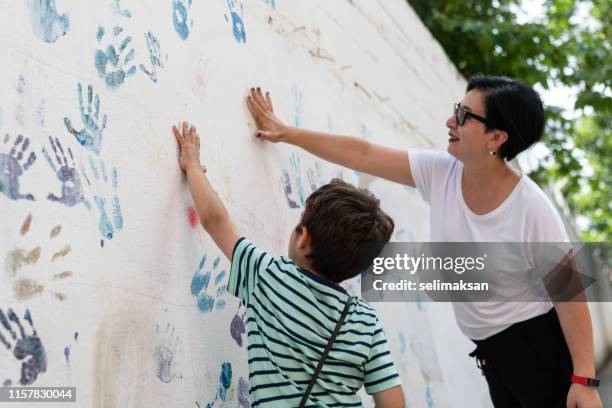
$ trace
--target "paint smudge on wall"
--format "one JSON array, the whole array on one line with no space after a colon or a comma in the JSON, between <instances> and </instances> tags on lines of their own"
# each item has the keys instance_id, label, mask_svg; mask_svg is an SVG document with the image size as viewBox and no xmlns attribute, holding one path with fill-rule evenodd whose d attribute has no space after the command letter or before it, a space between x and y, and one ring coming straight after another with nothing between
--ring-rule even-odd
<instances>
[{"instance_id":1,"label":"paint smudge on wall","mask_svg":"<svg viewBox=\"0 0 612 408\"><path fill-rule=\"evenodd\" d=\"M225 306L226 302L223 298L226 292L226 286L222 282L226 274L226 270L222 270L215 276L214 281L215 282L212 295L208 293L211 279L212 273L216 271L220 263L220 257L216 257L212 264L212 269L208 271L204 272L208 255L204 255L199 264L198 269L193 276L191 284L191 292L193 296L196 296L198 309L204 313L209 313L214 310L223 310Z\"/></svg>"},{"instance_id":2,"label":"paint smudge on wall","mask_svg":"<svg viewBox=\"0 0 612 408\"><path fill-rule=\"evenodd\" d=\"M163 68L163 65L161 61L161 50L159 41L150 30L145 33L145 39L147 46L149 57L152 67L150 70L146 68L144 64L140 64L139 67L155 84L158 80L157 75L157 68Z\"/></svg>"},{"instance_id":3,"label":"paint smudge on wall","mask_svg":"<svg viewBox=\"0 0 612 408\"><path fill-rule=\"evenodd\" d=\"M124 17L129 18L133 17L132 16L129 10L125 9L122 9L121 4L121 0L114 0L112 7L114 14Z\"/></svg>"},{"instance_id":4,"label":"paint smudge on wall","mask_svg":"<svg viewBox=\"0 0 612 408\"><path fill-rule=\"evenodd\" d=\"M42 99L39 103L38 107L36 109L36 115L38 123L39 126L43 128L45 127L46 102Z\"/></svg>"},{"instance_id":5,"label":"paint smudge on wall","mask_svg":"<svg viewBox=\"0 0 612 408\"><path fill-rule=\"evenodd\" d=\"M302 93L298 87L295 83L292 87L292 96L294 115L294 123L295 127L300 127L302 122Z\"/></svg>"},{"instance_id":6,"label":"paint smudge on wall","mask_svg":"<svg viewBox=\"0 0 612 408\"><path fill-rule=\"evenodd\" d=\"M110 176L107 174L106 163L101 158L98 163L90 156L88 161L90 172L94 178L90 178L88 172L81 162L80 169L81 173L87 184L94 191L93 196L93 200L96 205L99 214L98 223L98 229L103 238L100 245L104 247L104 239L110 240L114 238L115 234L122 229L124 223L118 193L118 170L113 166ZM84 204L86 208L91 209L91 205L87 199L84 199ZM106 211L110 208L110 211Z\"/></svg>"},{"instance_id":7,"label":"paint smudge on wall","mask_svg":"<svg viewBox=\"0 0 612 408\"><path fill-rule=\"evenodd\" d=\"M158 343L154 350L155 368L155 374L158 379L165 383L169 383L176 378L182 378L182 374L176 372L176 355L182 351L179 347L179 336L175 334L175 327L167 323L162 335L159 325L156 325L156 332L158 339Z\"/></svg>"},{"instance_id":8,"label":"paint smudge on wall","mask_svg":"<svg viewBox=\"0 0 612 408\"><path fill-rule=\"evenodd\" d=\"M425 399L427 404L427 408L433 408L434 406L433 396L433 392L431 388L428 385L426 388L425 395Z\"/></svg>"},{"instance_id":9,"label":"paint smudge on wall","mask_svg":"<svg viewBox=\"0 0 612 408\"><path fill-rule=\"evenodd\" d=\"M98 323L95 334L94 359L91 382L93 386L91 401L94 408L111 408L140 407L145 397L145 387L146 379L151 377L151 360L155 345L154 329L150 322L152 318L147 309L137 303L131 302L125 297L108 302L112 309L108 311Z\"/></svg>"},{"instance_id":10,"label":"paint smudge on wall","mask_svg":"<svg viewBox=\"0 0 612 408\"><path fill-rule=\"evenodd\" d=\"M10 199L15 200L24 199L34 201L35 199L33 195L28 193L24 194L20 192L20 178L31 166L36 160L36 155L33 151L27 154L30 142L30 139L20 134L15 140L13 144L9 147L10 136L6 134L3 140L2 148L4 152L0 151L0 192Z\"/></svg>"},{"instance_id":11,"label":"paint smudge on wall","mask_svg":"<svg viewBox=\"0 0 612 408\"><path fill-rule=\"evenodd\" d=\"M34 34L41 40L48 43L53 43L59 38L65 35L69 31L70 27L69 17L67 13L60 15L56 9L55 0L29 0L30 11Z\"/></svg>"},{"instance_id":12,"label":"paint smudge on wall","mask_svg":"<svg viewBox=\"0 0 612 408\"><path fill-rule=\"evenodd\" d=\"M328 113L326 116L327 128L328 132L333 133L334 131L334 126L332 118Z\"/></svg>"},{"instance_id":13,"label":"paint smudge on wall","mask_svg":"<svg viewBox=\"0 0 612 408\"><path fill-rule=\"evenodd\" d=\"M238 384L238 402L240 408L250 408L251 406L249 398L249 390L250 386L248 380L240 376Z\"/></svg>"},{"instance_id":14,"label":"paint smudge on wall","mask_svg":"<svg viewBox=\"0 0 612 408\"><path fill-rule=\"evenodd\" d=\"M422 295L418 292L417 291L415 298L415 304L418 311L424 311L424 307Z\"/></svg>"},{"instance_id":15,"label":"paint smudge on wall","mask_svg":"<svg viewBox=\"0 0 612 408\"><path fill-rule=\"evenodd\" d=\"M190 29L193 25L193 20L190 20L188 14L193 0L173 0L173 23L175 30L179 36L183 40L187 40L190 33Z\"/></svg>"},{"instance_id":16,"label":"paint smudge on wall","mask_svg":"<svg viewBox=\"0 0 612 408\"><path fill-rule=\"evenodd\" d=\"M194 207L190 205L187 209L187 211L188 221L191 227L195 229L199 224L200 223L198 215Z\"/></svg>"},{"instance_id":17,"label":"paint smudge on wall","mask_svg":"<svg viewBox=\"0 0 612 408\"><path fill-rule=\"evenodd\" d=\"M36 107L34 107L35 103L32 101L27 101L25 97L37 97L28 93L28 87L25 79L23 75L19 74L15 83L15 87L16 95L15 99L14 118L17 124L22 127L26 127L30 124L26 122L28 118L27 112L31 111L35 113L34 118L36 120L36 124L43 128L44 128L45 124L46 102L41 99ZM45 76L41 68L37 69L36 76Z\"/></svg>"},{"instance_id":18,"label":"paint smudge on wall","mask_svg":"<svg viewBox=\"0 0 612 408\"><path fill-rule=\"evenodd\" d=\"M14 294L17 300L26 300L43 293L44 289L43 285L32 279L24 277L20 274L22 269L27 266L33 266L40 260L42 251L40 246L37 246L30 250L25 250L21 248L17 248L8 252L5 257L5 271L8 277L13 283ZM70 245L65 245L62 249L57 252L51 257L51 261L55 262L70 253L71 249ZM29 214L22 224L20 231L21 236L26 236L30 229L33 215ZM62 280L72 276L72 271L64 271L54 275L53 280ZM50 236L51 239L55 238L61 230L61 226L57 226L52 229ZM64 300L66 296L62 293L56 292L50 292L57 300Z\"/></svg>"},{"instance_id":19,"label":"paint smudge on wall","mask_svg":"<svg viewBox=\"0 0 612 408\"><path fill-rule=\"evenodd\" d=\"M206 93L207 77L207 61L201 56L198 61L193 78L191 86L193 91L199 98L203 102L205 98Z\"/></svg>"},{"instance_id":20,"label":"paint smudge on wall","mask_svg":"<svg viewBox=\"0 0 612 408\"><path fill-rule=\"evenodd\" d=\"M75 206L83 201L83 194L81 181L75 165L74 158L72 151L68 146L67 151L70 159L69 161L58 138L53 139L50 135L49 138L50 143L55 159L55 163L52 159L46 148L43 147L42 152L51 168L61 184L61 195L57 196L53 193L49 193L47 197L49 201L60 203L69 207Z\"/></svg>"},{"instance_id":21,"label":"paint smudge on wall","mask_svg":"<svg viewBox=\"0 0 612 408\"><path fill-rule=\"evenodd\" d=\"M229 22L231 17L232 29L233 35L236 42L241 43L246 43L247 39L246 34L244 23L244 9L242 1L239 1L239 14L238 14L235 0L227 0L228 10L229 8L230 17L226 14L224 15L226 22Z\"/></svg>"},{"instance_id":22,"label":"paint smudge on wall","mask_svg":"<svg viewBox=\"0 0 612 408\"><path fill-rule=\"evenodd\" d=\"M64 349L64 356L68 365L70 364L70 357L72 353L72 348L77 341L78 339L78 332L75 332L73 337L74 341L74 344L66 346Z\"/></svg>"},{"instance_id":23,"label":"paint smudge on wall","mask_svg":"<svg viewBox=\"0 0 612 408\"><path fill-rule=\"evenodd\" d=\"M35 382L39 374L44 373L47 367L47 358L45 350L40 338L38 336L29 309L26 309L23 318L29 323L31 334L27 334L19 318L11 308L9 308L6 315L0 308L0 343L4 344L7 350L12 350L13 357L18 360L22 361L21 370L19 381L19 385L30 385ZM4 383L9 385L13 383L11 379L4 380Z\"/></svg>"},{"instance_id":24,"label":"paint smudge on wall","mask_svg":"<svg viewBox=\"0 0 612 408\"><path fill-rule=\"evenodd\" d=\"M132 36L126 36L122 39L123 28L116 25L113 29L113 36L112 43L107 45L104 50L98 48L95 52L94 63L97 71L100 78L104 80L108 88L112 90L118 89L128 77L132 76L136 71L136 66L132 65L128 66L135 57L135 50L131 48L127 50L128 46L132 40ZM103 27L98 27L96 38L100 44L105 35L105 31ZM116 46L117 42L120 45Z\"/></svg>"},{"instance_id":25,"label":"paint smudge on wall","mask_svg":"<svg viewBox=\"0 0 612 408\"><path fill-rule=\"evenodd\" d=\"M15 87L17 94L17 98L14 115L16 123L21 126L25 126L25 103L24 96L26 85L25 78L21 75L19 75L16 82Z\"/></svg>"},{"instance_id":26,"label":"paint smudge on wall","mask_svg":"<svg viewBox=\"0 0 612 408\"><path fill-rule=\"evenodd\" d=\"M239 347L243 347L243 340L242 336L246 333L246 325L245 323L246 311L240 316L240 306L239 310L233 318L230 324L230 334Z\"/></svg>"},{"instance_id":27,"label":"paint smudge on wall","mask_svg":"<svg viewBox=\"0 0 612 408\"><path fill-rule=\"evenodd\" d=\"M232 368L230 362L223 362L221 365L221 371L219 379L219 384L217 392L213 401L209 402L206 406L206 408L212 408L215 406L215 402L219 400L226 401L227 397L228 389L230 388L232 379ZM199 405L196 401L196 403L199 408Z\"/></svg>"},{"instance_id":28,"label":"paint smudge on wall","mask_svg":"<svg viewBox=\"0 0 612 408\"><path fill-rule=\"evenodd\" d=\"M399 335L400 354L405 354L406 350L406 340L404 334L400 332Z\"/></svg>"},{"instance_id":29,"label":"paint smudge on wall","mask_svg":"<svg viewBox=\"0 0 612 408\"><path fill-rule=\"evenodd\" d=\"M267 4L273 8L277 7L276 6L276 1L274 0L264 0L266 4Z\"/></svg>"},{"instance_id":30,"label":"paint smudge on wall","mask_svg":"<svg viewBox=\"0 0 612 408\"><path fill-rule=\"evenodd\" d=\"M78 131L73 127L69 118L64 117L64 123L68 131L75 136L80 145L81 145L95 154L99 156L102 145L102 134L107 124L107 115L103 114L101 125L99 121L100 101L98 93L93 98L93 89L92 85L88 85L87 105L85 109L83 101L81 82L77 84L77 90L83 128Z\"/></svg>"}]
</instances>

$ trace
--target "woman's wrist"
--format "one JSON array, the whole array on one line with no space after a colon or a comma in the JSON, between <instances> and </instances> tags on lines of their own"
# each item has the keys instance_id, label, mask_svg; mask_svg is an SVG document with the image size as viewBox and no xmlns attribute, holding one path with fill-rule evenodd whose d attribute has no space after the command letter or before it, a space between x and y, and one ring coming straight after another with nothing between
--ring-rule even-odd
<instances>
[{"instance_id":1,"label":"woman's wrist","mask_svg":"<svg viewBox=\"0 0 612 408\"><path fill-rule=\"evenodd\" d=\"M299 144L299 139L298 141L299 134L302 130L298 128L287 126L280 134L279 141L290 144L298 146Z\"/></svg>"}]
</instances>

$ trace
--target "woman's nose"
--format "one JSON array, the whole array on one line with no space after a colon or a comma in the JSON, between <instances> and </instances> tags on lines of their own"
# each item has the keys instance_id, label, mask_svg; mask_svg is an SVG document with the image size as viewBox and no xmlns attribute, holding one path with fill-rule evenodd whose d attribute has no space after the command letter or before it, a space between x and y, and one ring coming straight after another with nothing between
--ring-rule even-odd
<instances>
[{"instance_id":1,"label":"woman's nose","mask_svg":"<svg viewBox=\"0 0 612 408\"><path fill-rule=\"evenodd\" d=\"M457 123L456 120L455 115L451 115L447 120L446 122L446 126L450 129L453 129L457 127Z\"/></svg>"}]
</instances>

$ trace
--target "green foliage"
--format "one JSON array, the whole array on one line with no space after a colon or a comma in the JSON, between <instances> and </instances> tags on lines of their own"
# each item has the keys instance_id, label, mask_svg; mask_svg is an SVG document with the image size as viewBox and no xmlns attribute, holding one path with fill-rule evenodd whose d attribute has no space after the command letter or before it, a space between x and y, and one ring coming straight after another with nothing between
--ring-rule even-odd
<instances>
[{"instance_id":1,"label":"green foliage","mask_svg":"<svg viewBox=\"0 0 612 408\"><path fill-rule=\"evenodd\" d=\"M586 241L612 242L612 73L612 48L610 42L610 28L612 24L612 0L546 0L543 18L527 20L520 15L521 0L408 0L462 74L467 78L478 73L515 77L545 89L559 85L568 87L576 92L575 108L579 117L571 117L559 107L545 106L547 122L543 141L550 151L550 156L530 176L540 183L556 182L574 214L588 220L588 229L582 234Z\"/></svg>"}]
</instances>

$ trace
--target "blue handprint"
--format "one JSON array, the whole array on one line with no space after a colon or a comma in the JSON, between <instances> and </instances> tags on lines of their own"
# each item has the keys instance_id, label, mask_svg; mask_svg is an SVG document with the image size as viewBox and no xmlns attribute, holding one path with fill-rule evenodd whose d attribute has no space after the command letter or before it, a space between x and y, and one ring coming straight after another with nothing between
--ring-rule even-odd
<instances>
[{"instance_id":1,"label":"blue handprint","mask_svg":"<svg viewBox=\"0 0 612 408\"><path fill-rule=\"evenodd\" d=\"M65 35L70 28L69 16L65 13L60 16L55 5L55 0L31 0L30 9L34 33L39 39L48 43L53 43L60 37Z\"/></svg>"},{"instance_id":2,"label":"blue handprint","mask_svg":"<svg viewBox=\"0 0 612 408\"><path fill-rule=\"evenodd\" d=\"M294 111L294 119L295 127L301 127L302 103L302 93L297 85L292 85L292 95Z\"/></svg>"},{"instance_id":3,"label":"blue handprint","mask_svg":"<svg viewBox=\"0 0 612 408\"><path fill-rule=\"evenodd\" d=\"M323 185L322 178L322 172L321 163L316 160L314 168L310 167L307 171L307 176L311 189L311 193L315 191Z\"/></svg>"},{"instance_id":4,"label":"blue handprint","mask_svg":"<svg viewBox=\"0 0 612 408\"><path fill-rule=\"evenodd\" d=\"M90 179L88 173L81 162L80 171L88 186L92 187L94 191L93 196L93 200L99 212L98 228L103 238L100 246L104 246L104 239L112 240L118 230L123 229L123 218L117 189L118 183L118 173L115 167L112 168L110 180L106 169L106 163L102 160L96 162L92 156L88 161L90 170L94 179ZM107 211L107 201L112 194L111 212L112 220ZM83 199L84 205L91 210L91 205L87 199ZM109 182L112 189L109 191Z\"/></svg>"},{"instance_id":5,"label":"blue handprint","mask_svg":"<svg viewBox=\"0 0 612 408\"><path fill-rule=\"evenodd\" d=\"M53 151L56 162L54 162L44 146L42 150L44 155L60 182L62 183L61 196L59 197L52 193L48 194L47 199L50 201L59 202L67 206L71 207L83 202L82 184L74 163L74 156L69 146L67 149L70 159L70 163L68 160L60 142L56 137L55 142L50 135L49 140Z\"/></svg>"},{"instance_id":6,"label":"blue handprint","mask_svg":"<svg viewBox=\"0 0 612 408\"><path fill-rule=\"evenodd\" d=\"M72 125L70 119L64 118L65 125L69 132L73 134L79 143L87 149L98 155L100 154L102 139L102 133L107 124L107 115L103 114L101 126L98 122L99 118L100 99L97 93L93 101L94 104L92 113L92 102L93 90L91 85L88 85L88 92L87 111L84 107L82 93L82 87L80 82L77 87L78 92L79 104L81 115L81 120L84 126L79 132Z\"/></svg>"},{"instance_id":7,"label":"blue handprint","mask_svg":"<svg viewBox=\"0 0 612 408\"><path fill-rule=\"evenodd\" d=\"M297 191L301 207L303 207L306 199L306 196L302 181L301 170L300 158L295 154L291 154L290 158L290 162L291 168L297 189Z\"/></svg>"},{"instance_id":8,"label":"blue handprint","mask_svg":"<svg viewBox=\"0 0 612 408\"><path fill-rule=\"evenodd\" d=\"M192 0L173 0L173 22L175 30L179 36L182 40L186 40L189 35L189 27L193 25L193 21L188 22L188 13L192 3Z\"/></svg>"},{"instance_id":9,"label":"blue handprint","mask_svg":"<svg viewBox=\"0 0 612 408\"><path fill-rule=\"evenodd\" d=\"M26 157L26 152L29 146L29 138L19 135L8 153L0 152L0 191L11 200L25 199L33 201L36 200L32 194L24 194L20 193L19 179L30 167L36 160L36 154L31 151L24 163L23 159ZM7 146L10 136L6 134L3 141L3 146Z\"/></svg>"},{"instance_id":10,"label":"blue handprint","mask_svg":"<svg viewBox=\"0 0 612 408\"><path fill-rule=\"evenodd\" d=\"M288 171L283 169L281 180L281 185L288 205L291 209L304 207L307 195L302 177L301 160L296 154L292 153L289 159L291 172L291 176ZM322 184L322 170L320 162L316 161L314 167L307 168L306 173L311 193L318 189ZM294 197L294 189L296 195Z\"/></svg>"},{"instance_id":11,"label":"blue handprint","mask_svg":"<svg viewBox=\"0 0 612 408\"><path fill-rule=\"evenodd\" d=\"M151 72L142 64L138 65L142 71L149 76L149 77L153 82L157 82L157 68L163 68L161 60L160 44L158 40L150 30L145 34L145 38L149 54L149 58L152 65Z\"/></svg>"},{"instance_id":12,"label":"blue handprint","mask_svg":"<svg viewBox=\"0 0 612 408\"><path fill-rule=\"evenodd\" d=\"M289 208L295 209L301 206L292 198L293 194L293 190L289 174L286 170L283 170L283 174L281 179L281 183Z\"/></svg>"},{"instance_id":13,"label":"blue handprint","mask_svg":"<svg viewBox=\"0 0 612 408\"><path fill-rule=\"evenodd\" d=\"M135 55L135 51L132 47L121 59L122 55L132 40L132 36L127 36L121 42L117 49L112 43L108 45L105 50L97 49L95 53L95 64L99 77L102 78L110 89L116 89L123 84L126 78L132 75L136 72L136 66L133 65L126 69L126 65L134 59ZM122 27L116 26L113 29L113 37L118 42L118 38L123 31ZM106 33L103 27L99 27L96 36L99 44Z\"/></svg>"},{"instance_id":14,"label":"blue handprint","mask_svg":"<svg viewBox=\"0 0 612 408\"><path fill-rule=\"evenodd\" d=\"M208 403L205 408L212 408L215 406L215 402L219 400L226 401L229 389L231 385L232 379L232 370L231 363L227 362L223 362L221 365L221 370L219 379L219 383L217 392L213 401ZM196 401L197 406L199 406Z\"/></svg>"},{"instance_id":15,"label":"blue handprint","mask_svg":"<svg viewBox=\"0 0 612 408\"><path fill-rule=\"evenodd\" d=\"M215 283L216 292L214 296L212 296L207 293L211 276L213 271L216 270L220 262L220 257L218 257L213 261L212 270L204 273L207 256L204 255L199 264L198 269L192 278L191 287L191 291L192 295L197 297L197 304L199 309L205 313L210 313L215 307L217 310L221 310L225 307L226 301L221 298L226 292L226 286L222 285L222 281L226 274L224 270L218 273L214 279Z\"/></svg>"},{"instance_id":16,"label":"blue handprint","mask_svg":"<svg viewBox=\"0 0 612 408\"><path fill-rule=\"evenodd\" d=\"M237 13L235 4L233 0L227 0L228 7L229 9L232 22L232 27L233 33L235 40L239 43L246 43L247 39L243 19L243 5L244 4L240 3L240 14ZM228 23L229 21L227 14L225 14L225 19Z\"/></svg>"},{"instance_id":17,"label":"blue handprint","mask_svg":"<svg viewBox=\"0 0 612 408\"><path fill-rule=\"evenodd\" d=\"M45 372L47 367L47 358L44 347L35 329L29 309L25 311L24 318L29 324L33 334L26 334L19 318L12 309L9 308L6 316L0 308L0 342L9 350L13 349L13 356L17 359L22 361L21 372L19 384L24 385L30 385L36 380L39 374ZM3 382L4 387L12 385L12 380L8 379ZM2 327L11 335L8 339L2 334ZM17 334L11 322L19 329ZM15 343L13 346L10 342L11 338Z\"/></svg>"}]
</instances>

